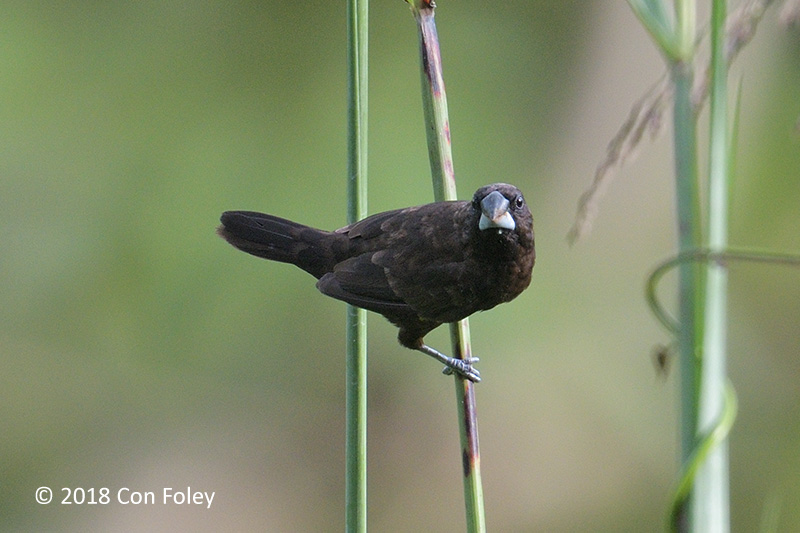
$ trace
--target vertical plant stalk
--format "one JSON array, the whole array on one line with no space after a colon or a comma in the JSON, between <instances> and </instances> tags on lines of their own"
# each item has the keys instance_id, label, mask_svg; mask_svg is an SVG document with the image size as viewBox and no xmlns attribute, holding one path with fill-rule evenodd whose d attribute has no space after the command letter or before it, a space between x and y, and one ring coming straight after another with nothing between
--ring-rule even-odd
<instances>
[{"instance_id":1,"label":"vertical plant stalk","mask_svg":"<svg viewBox=\"0 0 800 533\"><path fill-rule=\"evenodd\" d=\"M677 335L681 362L681 451L683 472L674 496L671 514L671 528L681 531L725 533L730 530L729 474L727 438L736 416L736 399L733 387L726 378L727 326L727 261L734 260L777 263L796 265L800 260L796 255L756 251L730 250L727 242L730 175L735 153L736 121L728 127L727 66L751 39L771 0L746 1L728 17L726 0L712 0L710 82L704 76L696 89L693 103L690 93L695 57L695 0L673 0L674 18L666 17L666 0L627 0L633 11L651 34L669 63L674 92L674 121L679 253L676 257L663 264L652 274L648 283L648 300L660 321ZM711 85L711 95L707 221L708 240L706 249L702 247L696 151L696 118ZM674 266L679 266L679 321L673 321L655 301L654 285L663 272Z\"/></svg>"},{"instance_id":2,"label":"vertical plant stalk","mask_svg":"<svg viewBox=\"0 0 800 533\"><path fill-rule=\"evenodd\" d=\"M367 362L366 311L347 304L346 345L346 502L345 519L347 532L366 532L367 518L367 448L366 428L367 418ZM367 158L368 0L347 0L348 109L348 162L347 185L348 199L347 224L363 219L367 213Z\"/></svg>"},{"instance_id":3,"label":"vertical plant stalk","mask_svg":"<svg viewBox=\"0 0 800 533\"><path fill-rule=\"evenodd\" d=\"M446 96L438 37L434 19L435 2L423 0L411 0L412 8L418 26L421 58L421 74L424 116L435 201L456 200L457 198Z\"/></svg>"},{"instance_id":4,"label":"vertical plant stalk","mask_svg":"<svg viewBox=\"0 0 800 533\"><path fill-rule=\"evenodd\" d=\"M697 150L696 116L691 96L694 74L693 61L694 57L695 13L696 8L692 0L681 0L675 2L676 22L674 40L675 45L670 65L674 92L673 126L679 254L686 253L699 247L702 241ZM681 411L680 428L681 460L684 465L694 453L697 414L698 379L702 364L702 355L700 351L703 326L703 300L700 292L703 285L702 271L696 264L684 263L679 266L678 289L678 319L680 326L678 334ZM678 528L682 531L690 531L692 519L686 502L678 513Z\"/></svg>"},{"instance_id":5,"label":"vertical plant stalk","mask_svg":"<svg viewBox=\"0 0 800 533\"><path fill-rule=\"evenodd\" d=\"M422 98L435 201L457 200L446 96L438 37L434 20L435 3L431 0L407 0L410 5L418 27L421 61ZM461 452L464 478L464 488L467 532L485 532L485 519L481 478L475 391L474 384L455 373L457 405L459 420ZM461 359L471 357L469 322L465 319L450 326L453 356Z\"/></svg>"},{"instance_id":6,"label":"vertical plant stalk","mask_svg":"<svg viewBox=\"0 0 800 533\"><path fill-rule=\"evenodd\" d=\"M702 235L698 170L697 166L696 121L695 108L692 101L696 24L696 8L694 0L674 0L674 20L667 15L666 2L659 0L627 0L630 6L644 27L648 30L668 62L673 90L673 131L676 197L678 253L683 256L700 247ZM679 264L678 283L678 322L680 326L677 336L680 365L680 382L681 411L680 429L681 461L684 465L692 455L695 443L698 384L702 361L701 344L703 325L702 270L690 261ZM688 529L689 519L685 507L678 513L679 527Z\"/></svg>"},{"instance_id":7,"label":"vertical plant stalk","mask_svg":"<svg viewBox=\"0 0 800 533\"><path fill-rule=\"evenodd\" d=\"M712 6L711 35L711 72L708 219L708 248L711 253L722 253L727 247L730 156L728 125L727 63L725 56L725 38L726 0L714 0ZM697 432L698 440L711 433L719 423L725 410L727 331L727 271L723 261L710 261L707 266L702 371L699 386ZM695 492L692 504L692 523L695 531L712 532L726 532L730 530L728 452L727 439L714 447L699 468L695 480Z\"/></svg>"},{"instance_id":8,"label":"vertical plant stalk","mask_svg":"<svg viewBox=\"0 0 800 533\"><path fill-rule=\"evenodd\" d=\"M691 97L693 70L690 62L679 62L672 65L672 76L674 87L674 145L679 254L687 253L698 248L701 240L700 208L696 145L696 123ZM680 265L678 275L678 320L680 327L677 335L679 356L680 382L680 444L681 462L686 463L692 455L695 445L698 382L702 360L699 350L702 333L702 298L698 298L702 284L701 270L696 264L689 262ZM688 510L685 506L680 515L681 529L687 532L689 523Z\"/></svg>"}]
</instances>

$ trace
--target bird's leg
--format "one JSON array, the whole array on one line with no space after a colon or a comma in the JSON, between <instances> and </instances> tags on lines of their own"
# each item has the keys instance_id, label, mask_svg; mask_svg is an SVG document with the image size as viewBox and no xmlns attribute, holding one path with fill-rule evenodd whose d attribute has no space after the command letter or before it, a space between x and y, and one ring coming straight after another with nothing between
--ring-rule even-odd
<instances>
[{"instance_id":1,"label":"bird's leg","mask_svg":"<svg viewBox=\"0 0 800 533\"><path fill-rule=\"evenodd\" d=\"M477 383L481 381L480 372L471 365L480 359L475 357L464 359L459 359L447 356L422 342L416 349L421 352L435 359L445 365L444 374L451 374L455 372L467 379L473 382Z\"/></svg>"}]
</instances>

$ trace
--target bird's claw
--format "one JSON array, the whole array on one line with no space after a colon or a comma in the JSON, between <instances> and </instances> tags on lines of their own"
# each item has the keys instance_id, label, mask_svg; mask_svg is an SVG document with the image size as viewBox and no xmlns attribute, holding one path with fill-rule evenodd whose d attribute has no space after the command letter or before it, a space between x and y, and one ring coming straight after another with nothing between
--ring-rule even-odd
<instances>
[{"instance_id":1,"label":"bird's claw","mask_svg":"<svg viewBox=\"0 0 800 533\"><path fill-rule=\"evenodd\" d=\"M451 358L443 370L443 374L447 375L451 375L455 372L459 374L463 377L475 383L481 382L480 372L471 365L479 361L479 358L475 357L471 357L469 358L461 359Z\"/></svg>"}]
</instances>

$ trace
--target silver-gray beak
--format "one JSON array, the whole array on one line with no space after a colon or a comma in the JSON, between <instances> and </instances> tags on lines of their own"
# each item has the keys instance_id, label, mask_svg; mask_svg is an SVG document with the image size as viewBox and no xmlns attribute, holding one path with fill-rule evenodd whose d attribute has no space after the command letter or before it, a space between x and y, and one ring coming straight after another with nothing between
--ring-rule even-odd
<instances>
[{"instance_id":1,"label":"silver-gray beak","mask_svg":"<svg viewBox=\"0 0 800 533\"><path fill-rule=\"evenodd\" d=\"M493 191L484 198L481 202L481 216L479 222L479 229L484 230L493 228L500 229L515 230L515 222L508 210L509 206L509 202L499 191Z\"/></svg>"}]
</instances>

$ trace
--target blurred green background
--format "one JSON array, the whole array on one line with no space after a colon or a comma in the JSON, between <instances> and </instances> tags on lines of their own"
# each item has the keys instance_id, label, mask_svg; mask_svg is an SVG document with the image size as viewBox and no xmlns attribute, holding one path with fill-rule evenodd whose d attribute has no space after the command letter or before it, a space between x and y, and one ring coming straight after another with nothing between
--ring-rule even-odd
<instances>
[{"instance_id":1,"label":"blurred green background","mask_svg":"<svg viewBox=\"0 0 800 533\"><path fill-rule=\"evenodd\" d=\"M245 256L213 235L222 210L261 210L331 230L345 224L346 72L344 2L9 2L0 7L0 382L1 530L121 531L340 531L344 512L344 305L317 294L312 278L298 269ZM531 288L514 302L472 319L473 344L484 377L478 395L487 522L491 531L661 531L677 467L677 372L661 380L651 364L653 348L669 339L647 310L642 291L649 269L674 252L675 224L669 127L618 174L603 200L591 236L570 249L565 240L579 198L631 105L663 72L663 61L623 1L441 2L437 9L460 197L491 181L510 181L524 190L536 220L538 259ZM779 504L779 531L800 531L800 272L783 267L733 265L730 280L730 372L740 398L740 415L731 437L732 518L735 531L755 531L765 508ZM369 523L373 531L464 531L464 520L453 385L435 363L396 344L396 328L372 314L369 323ZM773 8L735 67L732 80L742 80L742 105L731 229L732 244L800 252L800 89L800 37L780 26ZM429 202L432 197L422 120L415 25L405 2L380 0L371 6L369 212ZM162 488L216 492L211 509L159 504ZM61 505L61 487L112 488L111 505ZM127 507L113 501L119 487L158 493L157 505ZM33 494L40 485L55 489L54 504L37 505ZM427 337L433 346L448 347L446 327ZM674 277L668 276L660 293L674 303Z\"/></svg>"}]
</instances>

